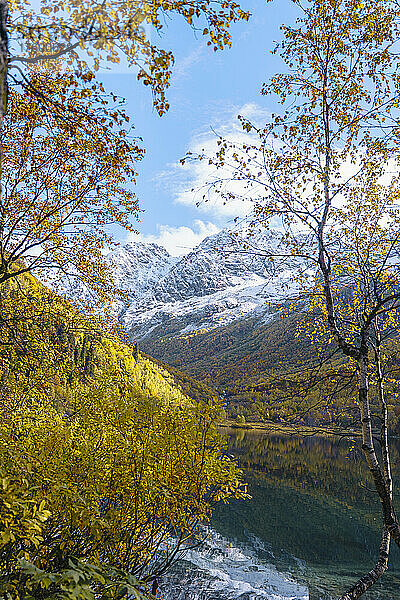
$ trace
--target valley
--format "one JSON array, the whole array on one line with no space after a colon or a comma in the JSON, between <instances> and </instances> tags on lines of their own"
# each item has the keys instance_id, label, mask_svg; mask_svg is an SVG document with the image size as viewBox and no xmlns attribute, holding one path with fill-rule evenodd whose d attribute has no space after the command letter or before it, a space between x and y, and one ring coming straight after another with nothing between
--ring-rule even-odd
<instances>
[{"instance_id":1,"label":"valley","mask_svg":"<svg viewBox=\"0 0 400 600\"><path fill-rule=\"evenodd\" d=\"M260 232L247 243L226 229L205 239L184 257L173 257L161 246L136 242L120 247L108 256L119 287L126 293L126 300L117 307L119 318L131 341L138 344L141 351L171 368L191 378L190 388L203 384L211 395L218 395L224 403L227 416L234 418L240 413L250 420L299 421L304 425L344 425L338 416L343 411L344 397L327 401L326 384L320 385L321 379L327 383L343 374L343 360L339 362L328 348L322 352L304 334L304 314L300 308L286 315L281 311L297 298L299 290L296 278L301 263L291 258L274 266L268 257L278 250L278 234L272 231ZM307 390L318 385L316 393L306 394ZM306 314L306 319L312 323L312 317Z\"/></svg>"}]
</instances>

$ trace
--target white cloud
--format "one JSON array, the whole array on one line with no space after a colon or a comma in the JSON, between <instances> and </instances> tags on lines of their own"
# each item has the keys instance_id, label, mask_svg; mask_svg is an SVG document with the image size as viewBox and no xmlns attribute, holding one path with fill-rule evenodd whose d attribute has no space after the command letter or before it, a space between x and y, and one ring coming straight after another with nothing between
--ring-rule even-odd
<instances>
[{"instance_id":1,"label":"white cloud","mask_svg":"<svg viewBox=\"0 0 400 600\"><path fill-rule=\"evenodd\" d=\"M234 216L243 219L251 214L255 201L270 195L266 188L265 166L260 146L260 139L256 132L244 130L241 123L237 118L238 114L259 127L263 127L271 114L256 103L248 103L243 106L229 109L229 114L225 113L225 119L219 119L213 128L195 135L190 142L188 150L195 157L199 155L214 158L218 148L219 135L228 141L224 165L218 168L208 160L187 160L183 165L179 163L171 165L168 171L160 174L159 179L164 187L168 186L174 193L176 203L196 208L224 227ZM348 187L352 185L352 178L356 175L361 163L361 154L360 161L351 162L347 159L342 163L338 176L337 183L344 183L348 180ZM244 165L250 157L251 165L249 171L255 179L250 183L236 171L233 165L238 165L242 156ZM314 184L320 182L316 175L314 180L310 177L309 186L304 189L299 197L306 203L315 195ZM386 171L379 182L383 185L389 185L397 166L389 163ZM277 152L282 145L279 140L270 140L271 147ZM345 200L343 194L338 194L335 200L336 206L341 206ZM257 173L260 173L260 183L257 182ZM295 178L292 189L297 189ZM311 202L310 211L315 208ZM237 160L232 160L235 152ZM300 175L300 189L302 184Z\"/></svg>"},{"instance_id":2,"label":"white cloud","mask_svg":"<svg viewBox=\"0 0 400 600\"><path fill-rule=\"evenodd\" d=\"M163 186L167 185L174 193L176 203L196 207L202 212L211 215L222 223L233 217L243 217L251 212L252 200L257 192L256 186L252 187L251 194L244 180L232 179L232 169L229 165L229 151L227 151L227 164L223 167L218 169L207 160L197 161L188 161L183 165L179 163L172 164L168 170L159 174L158 180ZM237 117L238 114L258 125L263 125L270 114L255 103L248 103L240 107L231 108L229 115L223 120L219 119L218 123L207 131L198 134L192 138L188 150L195 155L200 154L213 158L218 148L217 142L219 134L239 147L243 144L253 145L257 143L258 139L254 133L245 131ZM216 190L212 183L217 180L221 181L221 190L226 193L231 192L236 198L226 201ZM258 193L263 194L263 189L259 188Z\"/></svg>"},{"instance_id":3,"label":"white cloud","mask_svg":"<svg viewBox=\"0 0 400 600\"><path fill-rule=\"evenodd\" d=\"M246 103L238 110L238 114L245 118L250 120L254 124L259 126L263 126L267 120L271 117L271 112L265 109L259 105L255 103Z\"/></svg>"},{"instance_id":4,"label":"white cloud","mask_svg":"<svg viewBox=\"0 0 400 600\"><path fill-rule=\"evenodd\" d=\"M213 222L204 222L201 220L195 220L192 227L193 228L184 226L174 227L166 225L157 225L158 235L141 235L133 237L129 235L127 241L139 241L147 243L155 243L166 248L169 253L173 256L180 256L188 253L206 237L219 232L220 230Z\"/></svg>"},{"instance_id":5,"label":"white cloud","mask_svg":"<svg viewBox=\"0 0 400 600\"><path fill-rule=\"evenodd\" d=\"M173 78L174 84L180 79L186 76L193 66L201 61L204 53L204 45L198 45L191 53L184 57L176 60L174 67L173 74Z\"/></svg>"}]
</instances>

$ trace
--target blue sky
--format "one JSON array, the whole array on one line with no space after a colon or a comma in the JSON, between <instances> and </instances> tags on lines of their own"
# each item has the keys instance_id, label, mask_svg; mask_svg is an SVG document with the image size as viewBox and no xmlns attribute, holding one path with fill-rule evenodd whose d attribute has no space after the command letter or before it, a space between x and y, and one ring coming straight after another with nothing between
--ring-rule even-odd
<instances>
[{"instance_id":1,"label":"blue sky","mask_svg":"<svg viewBox=\"0 0 400 600\"><path fill-rule=\"evenodd\" d=\"M237 132L237 114L241 113L260 120L270 111L277 110L273 100L260 95L261 84L283 68L280 58L271 54L274 43L281 35L279 28L282 22L293 22L295 15L291 0L275 0L268 4L263 0L242 0L242 7L253 14L249 22L242 22L232 26L232 48L216 52L206 45L202 35L197 35L182 22L172 20L160 40L152 39L162 47L172 49L176 60L171 86L168 91L170 110L161 119L154 110L150 91L136 80L136 74L120 67L112 72L100 74L106 86L127 99L126 109L135 124L137 134L143 138L147 157L137 165L139 174L136 190L142 210L137 227L140 237L120 232L116 234L121 241L138 239L161 243L174 254L185 253L209 233L213 233L230 222L236 214L236 207L226 208L211 203L197 208L195 195L183 192L204 182L207 176L205 168L179 168L179 161L186 151L204 145L212 149L215 136L210 128L229 134Z\"/></svg>"}]
</instances>

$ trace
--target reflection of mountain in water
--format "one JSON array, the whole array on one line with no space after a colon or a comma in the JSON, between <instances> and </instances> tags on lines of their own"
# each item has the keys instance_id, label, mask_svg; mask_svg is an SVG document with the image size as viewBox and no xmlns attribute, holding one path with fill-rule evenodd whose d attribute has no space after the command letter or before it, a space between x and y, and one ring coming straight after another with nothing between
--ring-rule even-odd
<instances>
[{"instance_id":1,"label":"reflection of mountain in water","mask_svg":"<svg viewBox=\"0 0 400 600\"><path fill-rule=\"evenodd\" d=\"M212 529L209 528L205 543L198 549L189 550L175 568L173 573L164 581L160 595L170 600L267 600L308 600L309 596L307 588L303 585L298 584L289 574L279 572L274 564L274 557L263 542L257 538L250 538L247 543L238 545L233 541L225 538ZM296 560L292 559L293 565L298 569L299 564Z\"/></svg>"},{"instance_id":2,"label":"reflection of mountain in water","mask_svg":"<svg viewBox=\"0 0 400 600\"><path fill-rule=\"evenodd\" d=\"M376 495L359 485L369 480L362 459L349 450L351 443L318 438L303 438L257 435L253 433L236 432L229 440L229 452L236 455L245 469L252 500L233 502L216 510L205 546L190 551L175 568L174 574L164 581L163 588L169 600L331 600L342 593L375 563L380 535L379 528L380 510ZM370 600L398 600L400 596L400 563L397 548L393 548L388 572L383 577L364 598ZM399 469L399 452L393 447L395 474Z\"/></svg>"}]
</instances>

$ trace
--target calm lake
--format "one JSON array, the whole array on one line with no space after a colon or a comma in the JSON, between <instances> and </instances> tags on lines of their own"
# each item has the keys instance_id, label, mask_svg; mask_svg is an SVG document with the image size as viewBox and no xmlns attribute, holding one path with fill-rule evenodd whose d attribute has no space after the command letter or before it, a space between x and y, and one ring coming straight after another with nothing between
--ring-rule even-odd
<instances>
[{"instance_id":1,"label":"calm lake","mask_svg":"<svg viewBox=\"0 0 400 600\"><path fill-rule=\"evenodd\" d=\"M281 437L236 430L228 433L228 451L237 458L245 472L252 500L236 501L217 509L209 527L202 530L206 541L200 548L189 550L162 585L161 596L173 600L325 600L338 597L353 582L375 564L380 537L380 507L360 453L348 440L333 440L316 437ZM400 550L393 543L389 570L364 598L379 600L400 600ZM399 444L392 444L394 472L400 474Z\"/></svg>"}]
</instances>

